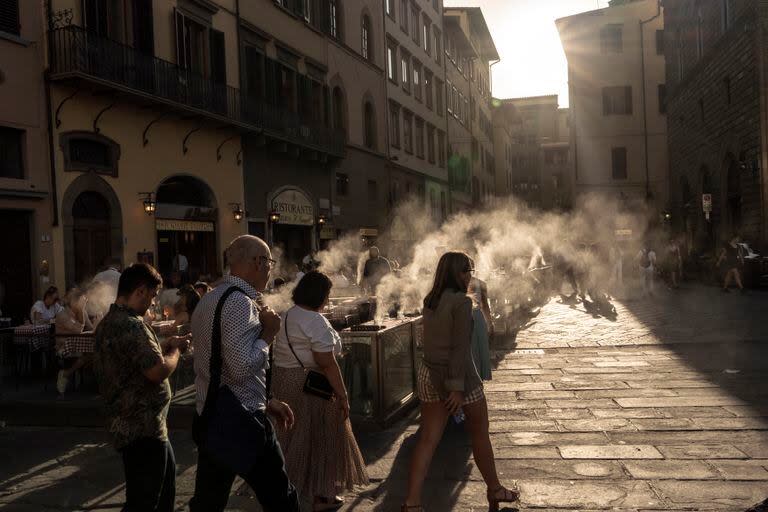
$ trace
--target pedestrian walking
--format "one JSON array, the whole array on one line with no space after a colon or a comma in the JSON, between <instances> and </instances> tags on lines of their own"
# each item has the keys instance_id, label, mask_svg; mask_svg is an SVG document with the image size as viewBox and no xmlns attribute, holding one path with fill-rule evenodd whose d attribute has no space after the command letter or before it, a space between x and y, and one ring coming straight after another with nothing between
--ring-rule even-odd
<instances>
[{"instance_id":1,"label":"pedestrian walking","mask_svg":"<svg viewBox=\"0 0 768 512\"><path fill-rule=\"evenodd\" d=\"M341 339L325 317L319 314L328 303L332 281L323 273L312 271L304 276L292 293L294 305L282 316L282 326L274 345L274 362L273 385L275 397L287 403L295 413L296 427L290 431L279 432L278 439L285 455L287 473L303 497L313 499L313 511L336 510L345 502L336 494L369 483L364 461L355 439L349 419L350 407L347 393L336 357L341 351ZM322 389L315 389L314 381L319 382Z\"/></svg>"},{"instance_id":2,"label":"pedestrian walking","mask_svg":"<svg viewBox=\"0 0 768 512\"><path fill-rule=\"evenodd\" d=\"M662 266L664 275L668 278L670 287L675 289L679 287L679 282L681 278L682 262L682 257L680 249L675 239L674 238L670 238L665 249L664 260Z\"/></svg>"},{"instance_id":3,"label":"pedestrian walking","mask_svg":"<svg viewBox=\"0 0 768 512\"><path fill-rule=\"evenodd\" d=\"M609 281L611 285L611 289L615 292L623 289L623 251L616 241L609 248L610 276Z\"/></svg>"},{"instance_id":4,"label":"pedestrian walking","mask_svg":"<svg viewBox=\"0 0 768 512\"><path fill-rule=\"evenodd\" d=\"M377 288L383 277L392 272L391 266L388 260L380 255L380 250L374 246L369 249L369 257L366 261L363 269L361 287L366 290L371 294L375 294Z\"/></svg>"},{"instance_id":5,"label":"pedestrian walking","mask_svg":"<svg viewBox=\"0 0 768 512\"><path fill-rule=\"evenodd\" d=\"M472 317L473 321L471 346L473 360L478 373L482 380L487 381L492 379L489 339L494 333L486 282L472 276L468 290L468 295L472 301ZM474 267L474 260L471 265Z\"/></svg>"},{"instance_id":6,"label":"pedestrian walking","mask_svg":"<svg viewBox=\"0 0 768 512\"><path fill-rule=\"evenodd\" d=\"M500 503L516 502L520 494L500 484L489 434L488 410L481 380L473 364L471 355L472 301L466 294L474 269L468 256L459 252L448 252L441 257L435 275L433 287L424 300L423 320L424 330L423 350L424 356L418 374L417 393L421 403L421 415L419 437L412 453L409 471L407 498L401 508L401 512L423 512L421 501L422 488L434 453L440 441L449 416L464 412L470 434L474 460L486 484L490 512L498 512Z\"/></svg>"},{"instance_id":7,"label":"pedestrian walking","mask_svg":"<svg viewBox=\"0 0 768 512\"><path fill-rule=\"evenodd\" d=\"M718 268L721 264L725 263L725 274L723 280L723 292L729 292L730 283L733 279L743 294L744 288L742 282L740 268L739 268L742 263L738 244L740 240L738 236L733 236L729 242L725 244L721 250L717 263Z\"/></svg>"},{"instance_id":8,"label":"pedestrian walking","mask_svg":"<svg viewBox=\"0 0 768 512\"><path fill-rule=\"evenodd\" d=\"M266 243L254 236L244 235L234 239L226 252L231 274L222 279L221 284L202 298L192 316L192 331L195 341L195 363L196 415L193 426L193 436L198 446L198 460L194 495L190 503L191 512L219 512L225 509L235 477L240 476L250 485L265 512L300 512L298 496L286 473L283 454L277 440L270 416L284 429L293 428L294 418L291 408L283 402L269 398L267 388L267 373L269 348L280 329L280 318L273 310L259 305L275 262Z\"/></svg>"},{"instance_id":9,"label":"pedestrian walking","mask_svg":"<svg viewBox=\"0 0 768 512\"><path fill-rule=\"evenodd\" d=\"M654 289L654 276L656 269L656 253L646 242L637 254L635 259L638 266L640 277L642 290L645 295L653 295Z\"/></svg>"},{"instance_id":10,"label":"pedestrian walking","mask_svg":"<svg viewBox=\"0 0 768 512\"><path fill-rule=\"evenodd\" d=\"M175 509L175 483L176 469L174 452L168 438L166 419L171 398L171 390L168 378L176 369L180 355L188 346L189 338L171 337L161 346L151 327L144 323L143 316L156 296L162 281L156 270L147 264L134 264L127 268L120 277L116 300L96 329L94 337L93 367L104 402L108 431L115 447L122 455L126 485L126 499L123 512L170 512Z\"/></svg>"}]
</instances>

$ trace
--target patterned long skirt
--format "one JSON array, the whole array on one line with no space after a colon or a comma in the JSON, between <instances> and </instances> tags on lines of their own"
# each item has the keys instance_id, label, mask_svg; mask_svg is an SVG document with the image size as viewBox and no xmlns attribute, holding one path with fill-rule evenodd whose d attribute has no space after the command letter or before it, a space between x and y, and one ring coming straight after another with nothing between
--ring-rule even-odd
<instances>
[{"instance_id":1,"label":"patterned long skirt","mask_svg":"<svg viewBox=\"0 0 768 512\"><path fill-rule=\"evenodd\" d=\"M355 439L349 419L343 420L342 413L337 403L307 394L302 391L306 375L301 368L286 368L274 367L272 387L276 399L286 402L291 408L295 416L294 428L287 432L276 428L279 442L285 457L287 473L304 499L312 499L316 496L330 498L346 490L352 490L355 485L367 485L369 480L362 455Z\"/></svg>"}]
</instances>

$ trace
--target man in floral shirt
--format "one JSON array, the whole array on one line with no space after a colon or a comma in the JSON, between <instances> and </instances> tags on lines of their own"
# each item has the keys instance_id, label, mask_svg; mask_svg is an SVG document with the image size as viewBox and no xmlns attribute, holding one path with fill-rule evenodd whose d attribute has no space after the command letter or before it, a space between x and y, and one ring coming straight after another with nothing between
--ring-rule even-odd
<instances>
[{"instance_id":1,"label":"man in floral shirt","mask_svg":"<svg viewBox=\"0 0 768 512\"><path fill-rule=\"evenodd\" d=\"M162 346L152 329L144 323L143 316L156 296L163 281L155 269L146 264L136 264L127 268L120 277L116 300L95 331L94 368L104 402L108 429L116 449L122 454L126 479L126 502L124 511L173 512L175 497L175 460L173 450L169 442L166 421L171 395L168 378L177 367L181 350L187 349L189 338L172 337Z\"/></svg>"}]
</instances>

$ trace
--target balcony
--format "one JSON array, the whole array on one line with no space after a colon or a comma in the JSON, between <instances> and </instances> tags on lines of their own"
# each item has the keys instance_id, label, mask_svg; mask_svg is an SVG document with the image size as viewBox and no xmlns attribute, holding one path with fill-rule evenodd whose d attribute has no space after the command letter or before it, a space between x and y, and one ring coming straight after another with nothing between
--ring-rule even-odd
<instances>
[{"instance_id":1,"label":"balcony","mask_svg":"<svg viewBox=\"0 0 768 512\"><path fill-rule=\"evenodd\" d=\"M171 109L224 123L248 132L263 133L269 137L335 156L343 157L345 150L345 139L343 134L336 132L321 124L305 120L287 109L244 97L239 89L218 83L197 73L179 67L175 64L140 52L126 45L91 33L80 27L72 25L50 31L50 78L55 81L72 80L85 80L100 86L114 89L132 96L167 106Z\"/></svg>"}]
</instances>

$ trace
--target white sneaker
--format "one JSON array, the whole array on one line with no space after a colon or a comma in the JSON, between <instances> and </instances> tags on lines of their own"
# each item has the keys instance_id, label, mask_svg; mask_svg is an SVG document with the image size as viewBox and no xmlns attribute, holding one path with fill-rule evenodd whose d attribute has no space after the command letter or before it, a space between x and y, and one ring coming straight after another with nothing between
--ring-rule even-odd
<instances>
[{"instance_id":1,"label":"white sneaker","mask_svg":"<svg viewBox=\"0 0 768 512\"><path fill-rule=\"evenodd\" d=\"M57 382L56 387L59 394L64 394L66 390L68 383L68 377L63 369L58 372Z\"/></svg>"}]
</instances>

